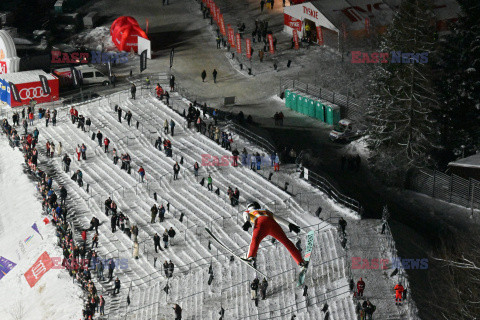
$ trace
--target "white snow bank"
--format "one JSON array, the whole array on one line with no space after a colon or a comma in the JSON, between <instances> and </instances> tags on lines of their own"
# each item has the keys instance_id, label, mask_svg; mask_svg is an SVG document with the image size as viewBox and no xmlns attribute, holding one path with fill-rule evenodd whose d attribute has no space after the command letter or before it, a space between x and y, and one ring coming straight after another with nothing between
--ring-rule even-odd
<instances>
[{"instance_id":1,"label":"white snow bank","mask_svg":"<svg viewBox=\"0 0 480 320\"><path fill-rule=\"evenodd\" d=\"M5 320L16 319L26 319L30 320L41 319L80 319L82 305L81 290L71 279L65 270L51 269L31 288L25 278L24 274L36 261L43 252L47 251L50 257L61 257L61 250L56 245L55 231L51 224L44 225L41 204L37 197L37 193L34 183L24 174L22 166L23 156L20 151L11 149L3 136L0 140L0 209L0 256L16 263L15 267L0 279L0 318ZM31 228L35 222L43 238ZM28 242L24 241L31 236L33 236Z\"/></svg>"}]
</instances>

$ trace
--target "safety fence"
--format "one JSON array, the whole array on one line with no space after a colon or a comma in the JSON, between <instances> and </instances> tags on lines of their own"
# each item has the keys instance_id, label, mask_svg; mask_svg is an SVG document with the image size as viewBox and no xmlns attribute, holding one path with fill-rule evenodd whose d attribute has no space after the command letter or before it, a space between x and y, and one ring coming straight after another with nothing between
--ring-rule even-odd
<instances>
[{"instance_id":1,"label":"safety fence","mask_svg":"<svg viewBox=\"0 0 480 320\"><path fill-rule=\"evenodd\" d=\"M356 200L343 194L326 178L304 167L302 174L304 179L308 181L313 185L317 187L328 196L346 207L356 212L361 216L363 215L363 208L360 203ZM273 153L276 149L273 144L264 138L252 132L252 131L233 122L228 122L225 127L246 139L266 150L269 154ZM304 194L296 193L294 189L294 183L288 183L288 181L284 181L280 182L274 175L270 175L267 179L271 182L294 195L299 194L299 198ZM306 204L310 207L310 203L307 200Z\"/></svg>"},{"instance_id":2,"label":"safety fence","mask_svg":"<svg viewBox=\"0 0 480 320\"><path fill-rule=\"evenodd\" d=\"M348 208L349 208L356 212L361 216L363 215L363 209L359 202L356 200L343 194L336 189L333 184L328 181L327 179L305 167L303 170L303 175L304 179L310 182L321 190L332 199Z\"/></svg>"},{"instance_id":3,"label":"safety fence","mask_svg":"<svg viewBox=\"0 0 480 320\"><path fill-rule=\"evenodd\" d=\"M421 169L415 172L409 179L408 188L414 191L419 192L440 200L470 208L472 217L475 209L480 209L480 181L471 178L467 179L458 176L454 174L449 175L436 170Z\"/></svg>"},{"instance_id":4,"label":"safety fence","mask_svg":"<svg viewBox=\"0 0 480 320\"><path fill-rule=\"evenodd\" d=\"M366 104L360 101L338 93L320 87L315 85L292 79L280 78L280 90L279 94L281 94L287 89L294 89L315 97L328 101L341 107L341 114L343 118L348 118L354 120L358 120L362 118L366 112Z\"/></svg>"}]
</instances>

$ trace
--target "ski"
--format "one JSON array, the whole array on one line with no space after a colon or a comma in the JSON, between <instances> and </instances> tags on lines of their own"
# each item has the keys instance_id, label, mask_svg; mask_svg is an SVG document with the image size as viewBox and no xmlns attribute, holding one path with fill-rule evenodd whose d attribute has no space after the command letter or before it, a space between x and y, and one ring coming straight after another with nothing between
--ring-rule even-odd
<instances>
[{"instance_id":1,"label":"ski","mask_svg":"<svg viewBox=\"0 0 480 320\"><path fill-rule=\"evenodd\" d=\"M306 240L306 251L304 257L304 261L309 263L314 243L314 237L315 233L314 231L310 231L307 235ZM303 285L305 281L306 273L308 269L309 264L308 263L307 267L300 272L297 283L297 287Z\"/></svg>"},{"instance_id":2,"label":"ski","mask_svg":"<svg viewBox=\"0 0 480 320\"><path fill-rule=\"evenodd\" d=\"M207 232L215 242L216 242L226 250L233 256L237 258L240 261L252 269L256 272L264 277L268 280L269 280L269 277L265 274L254 267L249 263L236 254L228 247L223 243L212 233L210 229L206 228L205 229Z\"/></svg>"}]
</instances>

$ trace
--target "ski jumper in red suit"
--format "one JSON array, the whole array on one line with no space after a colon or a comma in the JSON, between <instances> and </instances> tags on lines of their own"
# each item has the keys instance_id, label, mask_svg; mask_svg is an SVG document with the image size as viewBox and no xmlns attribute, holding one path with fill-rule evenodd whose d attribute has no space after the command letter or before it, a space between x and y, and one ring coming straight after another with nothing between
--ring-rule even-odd
<instances>
[{"instance_id":1,"label":"ski jumper in red suit","mask_svg":"<svg viewBox=\"0 0 480 320\"><path fill-rule=\"evenodd\" d=\"M274 217L273 213L267 210L257 209L259 210L248 210L244 212L245 221L250 221L254 228L247 258L256 257L260 243L266 236L270 235L284 245L290 253L297 264L300 264L303 260L301 253L287 237L285 233L279 224L280 222L288 227L289 222L279 217Z\"/></svg>"}]
</instances>

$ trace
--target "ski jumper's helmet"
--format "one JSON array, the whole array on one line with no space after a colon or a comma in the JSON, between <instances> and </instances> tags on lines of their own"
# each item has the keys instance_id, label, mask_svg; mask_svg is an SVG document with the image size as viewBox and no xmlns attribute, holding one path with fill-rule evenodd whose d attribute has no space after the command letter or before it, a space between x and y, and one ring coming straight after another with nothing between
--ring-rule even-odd
<instances>
[{"instance_id":1,"label":"ski jumper's helmet","mask_svg":"<svg viewBox=\"0 0 480 320\"><path fill-rule=\"evenodd\" d=\"M247 206L247 210L257 210L261 208L259 203L255 201L250 203Z\"/></svg>"}]
</instances>

